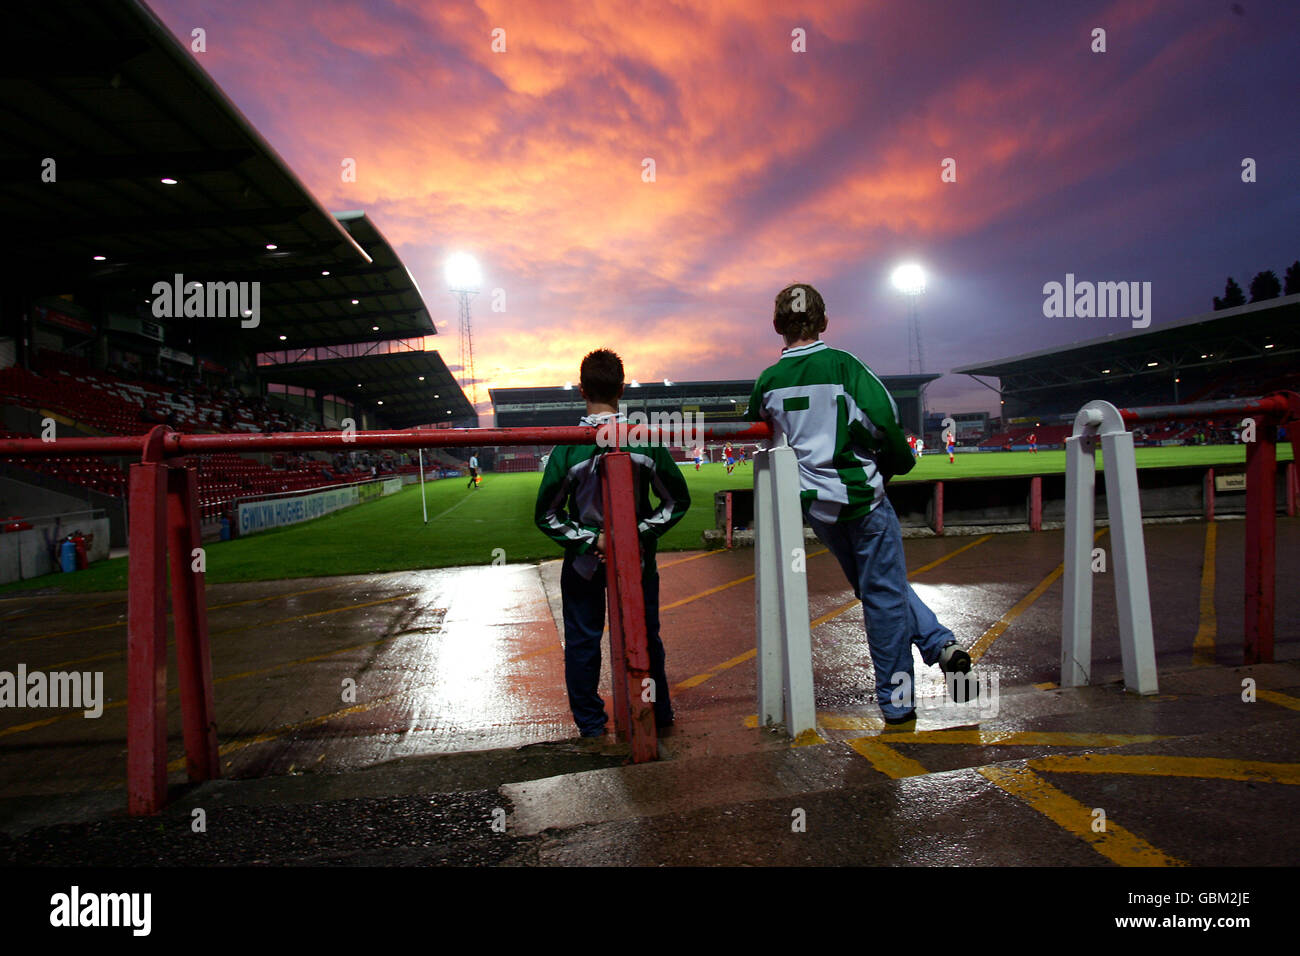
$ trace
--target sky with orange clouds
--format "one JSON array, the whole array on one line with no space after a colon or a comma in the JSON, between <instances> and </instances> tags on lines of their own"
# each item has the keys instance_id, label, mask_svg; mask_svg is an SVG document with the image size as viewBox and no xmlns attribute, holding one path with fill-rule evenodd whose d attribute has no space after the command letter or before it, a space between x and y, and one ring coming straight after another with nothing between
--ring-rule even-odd
<instances>
[{"instance_id":1,"label":"sky with orange clouds","mask_svg":"<svg viewBox=\"0 0 1300 956\"><path fill-rule=\"evenodd\" d=\"M1083 280L1152 282L1153 325L1208 311L1230 274L1244 287L1260 269L1281 273L1300 253L1295 53L1300 47L1300 3L1123 1L1111 3L768 3L752 0L679 3L530 2L251 0L150 0L151 7L186 47L195 26L207 31L201 64L328 210L363 209L396 247L424 292L448 365L456 362L455 300L443 290L442 262L452 251L469 250L483 263L486 290L504 290L504 312L481 295L474 306L476 372L486 386L561 385L589 349L607 345L623 354L630 379L751 379L780 353L770 322L774 293L792 280L816 284L828 302L828 343L854 352L882 375L907 372L906 305L887 281L894 264L915 258L930 274L919 304L927 372L1130 330L1128 319L1044 318L1043 285L1072 273ZM997 396L964 376L946 375L929 389L931 411L994 410ZM356 159L356 182L341 181L342 159ZM1257 182L1242 183L1241 163L1256 161ZM955 160L955 183L941 180L944 159ZM1095 27L1105 29L1106 52L1093 52Z\"/></svg>"}]
</instances>

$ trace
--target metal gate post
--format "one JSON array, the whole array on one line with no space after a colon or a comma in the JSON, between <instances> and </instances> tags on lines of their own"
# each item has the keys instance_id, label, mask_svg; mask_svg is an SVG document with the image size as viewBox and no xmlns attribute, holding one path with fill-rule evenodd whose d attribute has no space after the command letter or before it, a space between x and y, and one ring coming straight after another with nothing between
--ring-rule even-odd
<instances>
[{"instance_id":1,"label":"metal gate post","mask_svg":"<svg viewBox=\"0 0 1300 956\"><path fill-rule=\"evenodd\" d=\"M128 603L128 685L127 689L128 811L132 816L159 813L166 801L167 772L166 725L166 512L167 466L155 460L130 465L129 488L131 522Z\"/></svg>"},{"instance_id":2,"label":"metal gate post","mask_svg":"<svg viewBox=\"0 0 1300 956\"><path fill-rule=\"evenodd\" d=\"M1080 411L1075 423L1073 435L1066 439L1066 469L1065 546L1063 584L1061 669L1060 686L1065 687L1086 686L1090 681L1091 659L1092 594L1091 550L1095 520L1095 453L1098 442L1096 435L1086 430L1094 418ZM1100 412L1094 421L1100 421Z\"/></svg>"},{"instance_id":3,"label":"metal gate post","mask_svg":"<svg viewBox=\"0 0 1300 956\"><path fill-rule=\"evenodd\" d=\"M1126 689L1145 695L1159 693L1154 647L1149 588L1133 436L1119 422L1119 430L1107 429L1102 431L1103 468L1106 486L1111 539L1115 554L1114 575L1124 675Z\"/></svg>"},{"instance_id":4,"label":"metal gate post","mask_svg":"<svg viewBox=\"0 0 1300 956\"><path fill-rule=\"evenodd\" d=\"M1273 662L1275 598L1276 424L1256 417L1256 440L1246 444L1246 480L1245 577L1244 664Z\"/></svg>"},{"instance_id":5,"label":"metal gate post","mask_svg":"<svg viewBox=\"0 0 1300 956\"><path fill-rule=\"evenodd\" d=\"M1127 430L1119 410L1106 401L1093 401L1084 406L1076 416L1073 436L1067 440L1067 522L1062 614L1062 686L1079 686L1088 682L1091 666L1091 630L1092 614L1091 549L1094 515L1095 453L1098 436L1103 450L1108 513L1114 552L1114 575L1125 683L1126 689L1145 695L1158 693L1148 581L1133 437Z\"/></svg>"},{"instance_id":6,"label":"metal gate post","mask_svg":"<svg viewBox=\"0 0 1300 956\"><path fill-rule=\"evenodd\" d=\"M220 776L208 635L204 571L195 569L195 550L202 548L197 506L197 475L182 463L174 463L168 470L167 518L168 522L168 545L180 697L188 776L192 781L214 779Z\"/></svg>"},{"instance_id":7,"label":"metal gate post","mask_svg":"<svg viewBox=\"0 0 1300 956\"><path fill-rule=\"evenodd\" d=\"M641 763L658 758L658 747L653 706L645 693L650 690L655 697L667 688L653 688L649 674L650 666L647 643L640 549L636 513L636 496L631 455L621 451L610 451L601 456L603 509L605 525L606 580L611 642L610 670L613 689L616 729L626 729L631 746L633 763Z\"/></svg>"}]
</instances>

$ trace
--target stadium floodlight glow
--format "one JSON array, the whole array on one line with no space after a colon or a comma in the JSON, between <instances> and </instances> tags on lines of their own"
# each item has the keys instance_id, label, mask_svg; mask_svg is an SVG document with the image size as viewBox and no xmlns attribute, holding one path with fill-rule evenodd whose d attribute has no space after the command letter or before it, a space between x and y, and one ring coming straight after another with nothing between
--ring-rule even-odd
<instances>
[{"instance_id":1,"label":"stadium floodlight glow","mask_svg":"<svg viewBox=\"0 0 1300 956\"><path fill-rule=\"evenodd\" d=\"M418 381L423 382L425 379L425 377L423 376L419 376L418 379Z\"/></svg>"},{"instance_id":2,"label":"stadium floodlight glow","mask_svg":"<svg viewBox=\"0 0 1300 956\"><path fill-rule=\"evenodd\" d=\"M267 243L265 247L268 250L274 251L279 247L273 243Z\"/></svg>"},{"instance_id":3,"label":"stadium floodlight glow","mask_svg":"<svg viewBox=\"0 0 1300 956\"><path fill-rule=\"evenodd\" d=\"M376 326L372 326L372 331L378 332L380 330L379 326L375 325Z\"/></svg>"},{"instance_id":4,"label":"stadium floodlight glow","mask_svg":"<svg viewBox=\"0 0 1300 956\"><path fill-rule=\"evenodd\" d=\"M454 292L477 292L482 284L482 273L479 264L475 258L467 253L460 252L450 256L445 263L445 276L449 289Z\"/></svg>"},{"instance_id":5,"label":"stadium floodlight glow","mask_svg":"<svg viewBox=\"0 0 1300 956\"><path fill-rule=\"evenodd\" d=\"M282 341L286 341L288 336L284 334L280 334L282 335L279 335L279 340Z\"/></svg>"},{"instance_id":6,"label":"stadium floodlight glow","mask_svg":"<svg viewBox=\"0 0 1300 956\"><path fill-rule=\"evenodd\" d=\"M915 263L905 263L895 268L891 275L891 282L897 290L907 295L917 295L925 291L926 283L926 275L921 266Z\"/></svg>"},{"instance_id":7,"label":"stadium floodlight glow","mask_svg":"<svg viewBox=\"0 0 1300 956\"><path fill-rule=\"evenodd\" d=\"M639 381L633 379L629 384L629 386L634 388L641 387Z\"/></svg>"},{"instance_id":8,"label":"stadium floodlight glow","mask_svg":"<svg viewBox=\"0 0 1300 956\"><path fill-rule=\"evenodd\" d=\"M1147 363L1147 367L1156 367L1159 363L1155 361L1152 361Z\"/></svg>"},{"instance_id":9,"label":"stadium floodlight glow","mask_svg":"<svg viewBox=\"0 0 1300 956\"><path fill-rule=\"evenodd\" d=\"M178 184L178 180L169 177L165 177L159 181L163 184L170 185L174 185Z\"/></svg>"},{"instance_id":10,"label":"stadium floodlight glow","mask_svg":"<svg viewBox=\"0 0 1300 956\"><path fill-rule=\"evenodd\" d=\"M351 304L356 305L360 304L358 299L351 299Z\"/></svg>"},{"instance_id":11,"label":"stadium floodlight glow","mask_svg":"<svg viewBox=\"0 0 1300 956\"><path fill-rule=\"evenodd\" d=\"M669 386L669 387L673 386L673 382L666 378L663 381L665 386Z\"/></svg>"},{"instance_id":12,"label":"stadium floodlight glow","mask_svg":"<svg viewBox=\"0 0 1300 956\"><path fill-rule=\"evenodd\" d=\"M321 275L324 276L329 276L330 274L329 270L322 270Z\"/></svg>"},{"instance_id":13,"label":"stadium floodlight glow","mask_svg":"<svg viewBox=\"0 0 1300 956\"><path fill-rule=\"evenodd\" d=\"M94 261L105 261L106 257L102 255L96 255L92 257Z\"/></svg>"},{"instance_id":14,"label":"stadium floodlight glow","mask_svg":"<svg viewBox=\"0 0 1300 956\"><path fill-rule=\"evenodd\" d=\"M572 383L570 382L566 382L564 386L564 390L571 390L572 388Z\"/></svg>"}]
</instances>

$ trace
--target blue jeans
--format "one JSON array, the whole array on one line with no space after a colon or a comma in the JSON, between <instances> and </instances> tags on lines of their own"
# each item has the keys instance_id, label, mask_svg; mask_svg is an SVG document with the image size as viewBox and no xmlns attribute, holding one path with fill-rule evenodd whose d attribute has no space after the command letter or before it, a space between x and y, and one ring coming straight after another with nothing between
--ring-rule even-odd
<instances>
[{"instance_id":1,"label":"blue jeans","mask_svg":"<svg viewBox=\"0 0 1300 956\"><path fill-rule=\"evenodd\" d=\"M915 705L915 685L911 644L916 643L926 664L937 664L943 647L956 640L951 631L940 624L932 611L921 601L908 583L899 521L887 497L871 513L859 519L827 524L809 516L809 521L817 535L838 560L863 607L868 643L874 665L877 700L885 715L892 718L907 714ZM902 705L893 701L896 689Z\"/></svg>"},{"instance_id":2,"label":"blue jeans","mask_svg":"<svg viewBox=\"0 0 1300 956\"><path fill-rule=\"evenodd\" d=\"M603 733L608 719L598 688L601 667L602 639L606 616L605 565L601 565L590 580L584 578L573 569L571 556L566 555L561 570L561 586L565 635L565 679L572 715L581 734L592 735ZM657 725L664 726L674 721L665 671L665 653L659 632L659 576L653 568L643 569L642 581L650 678L654 681L655 701L653 705Z\"/></svg>"}]
</instances>

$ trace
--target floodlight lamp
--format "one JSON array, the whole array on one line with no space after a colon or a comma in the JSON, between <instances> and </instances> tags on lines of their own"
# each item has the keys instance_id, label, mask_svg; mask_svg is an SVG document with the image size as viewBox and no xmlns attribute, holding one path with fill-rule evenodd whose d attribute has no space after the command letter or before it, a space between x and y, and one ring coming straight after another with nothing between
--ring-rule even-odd
<instances>
[{"instance_id":1,"label":"floodlight lamp","mask_svg":"<svg viewBox=\"0 0 1300 956\"><path fill-rule=\"evenodd\" d=\"M923 269L917 263L905 263L895 268L891 276L891 282L897 290L907 295L916 295L925 291L926 283L926 277Z\"/></svg>"},{"instance_id":2,"label":"floodlight lamp","mask_svg":"<svg viewBox=\"0 0 1300 956\"><path fill-rule=\"evenodd\" d=\"M482 282L482 274L480 266L473 256L466 253L456 253L447 259L445 267L445 274L447 283L450 290L456 292L477 292Z\"/></svg>"}]
</instances>

